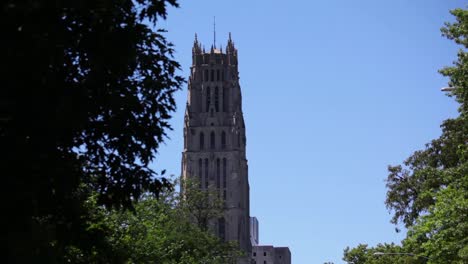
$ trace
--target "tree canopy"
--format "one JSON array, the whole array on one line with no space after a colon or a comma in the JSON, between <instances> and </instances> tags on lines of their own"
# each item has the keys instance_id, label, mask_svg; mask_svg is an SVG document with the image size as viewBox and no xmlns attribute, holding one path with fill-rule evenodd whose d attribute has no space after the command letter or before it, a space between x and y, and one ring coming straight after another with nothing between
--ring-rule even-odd
<instances>
[{"instance_id":1,"label":"tree canopy","mask_svg":"<svg viewBox=\"0 0 468 264\"><path fill-rule=\"evenodd\" d=\"M192 264L207 263L214 264L228 263L240 255L237 245L231 242L222 241L210 231L200 227L192 220L190 211L180 194L167 190L162 192L159 199L145 195L139 202L135 203L135 211L111 210L98 206L93 196L87 201L87 205L92 209L94 220L89 222L88 229L106 234L103 246L97 247L90 253L86 254L78 247L67 247L67 261L74 263L96 263L100 262L113 263L151 263L174 264Z\"/></svg>"},{"instance_id":2,"label":"tree canopy","mask_svg":"<svg viewBox=\"0 0 468 264\"><path fill-rule=\"evenodd\" d=\"M389 174L387 178L387 197L385 203L387 207L393 214L392 223L397 224L402 222L408 230L407 236L402 242L402 246L393 246L416 256L423 256L424 263L468 263L468 110L468 10L462 9L456 9L451 11L455 18L455 23L446 23L441 30L443 35L461 46L453 66L443 68L440 73L449 78L449 96L453 96L459 104L459 117L446 120L441 125L442 135L426 145L425 149L416 151L400 165L389 166ZM356 263L388 263L386 262L375 262L374 258L368 258L368 251L380 250L381 245L369 249L361 245L353 249L346 249L344 259ZM394 258L395 262L403 263Z\"/></svg>"},{"instance_id":3,"label":"tree canopy","mask_svg":"<svg viewBox=\"0 0 468 264\"><path fill-rule=\"evenodd\" d=\"M157 22L167 16L167 5L178 6L176 0L62 1L5 1L0 12L0 26L3 32L2 73L0 132L4 156L2 169L8 173L9 184L5 185L10 201L10 218L8 237L10 257L18 262L28 262L26 255L43 256L63 255L63 245L85 240L83 230L88 214L84 202L92 192L97 192L97 203L108 207L130 208L146 190L157 194L168 182L148 167L170 127L168 121L175 108L173 93L180 88L184 81L176 72L180 65L173 59L173 45L164 37L164 30L157 28Z\"/></svg>"},{"instance_id":4,"label":"tree canopy","mask_svg":"<svg viewBox=\"0 0 468 264\"><path fill-rule=\"evenodd\" d=\"M369 245L361 244L352 249L348 247L344 251L344 255L343 260L349 263L360 264L391 264L395 263L408 264L412 264L425 263L425 258L417 255L408 253L403 247L397 245L393 244L379 244L374 247L367 247Z\"/></svg>"},{"instance_id":5,"label":"tree canopy","mask_svg":"<svg viewBox=\"0 0 468 264\"><path fill-rule=\"evenodd\" d=\"M468 46L467 38L468 34L468 10L456 9L451 12L456 18L456 23L447 23L442 30L443 35L463 46L458 53L458 60L454 62L454 66L444 68L440 71L442 75L449 77L450 95L455 97L456 101L460 103L459 111L460 115L456 118L445 120L442 125L442 135L438 138L427 144L425 149L417 151L404 162L403 165L389 166L389 175L387 179L387 185L388 189L386 203L387 207L395 213L392 222L396 223L400 220L408 227L413 225L419 216L427 212L432 205L436 202L435 198L438 192L450 185L465 180L467 173L468 116L468 54L466 50Z\"/></svg>"}]
</instances>

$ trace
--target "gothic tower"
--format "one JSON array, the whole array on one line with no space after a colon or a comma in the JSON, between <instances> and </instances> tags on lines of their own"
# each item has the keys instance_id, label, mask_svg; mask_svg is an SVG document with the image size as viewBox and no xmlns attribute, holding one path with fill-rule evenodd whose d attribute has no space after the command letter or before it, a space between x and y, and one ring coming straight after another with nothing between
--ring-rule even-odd
<instances>
[{"instance_id":1,"label":"gothic tower","mask_svg":"<svg viewBox=\"0 0 468 264\"><path fill-rule=\"evenodd\" d=\"M225 212L223 218L212 220L215 232L222 239L229 241L238 241L240 247L249 257L252 250L249 235L249 196L248 167L246 157L246 145L245 128L242 110L242 100L239 82L237 50L230 34L224 54L222 48L218 49L213 46L206 52L197 39L196 34L192 54L191 74L188 81L188 99L186 107L184 125L184 149L182 157L182 178L197 181L202 190L213 188L218 191L225 204Z\"/></svg>"}]
</instances>

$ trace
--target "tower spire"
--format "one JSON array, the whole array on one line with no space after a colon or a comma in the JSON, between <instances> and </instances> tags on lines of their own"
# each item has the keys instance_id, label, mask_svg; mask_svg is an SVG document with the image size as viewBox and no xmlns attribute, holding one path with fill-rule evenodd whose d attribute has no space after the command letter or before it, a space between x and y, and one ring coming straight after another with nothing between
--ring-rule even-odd
<instances>
[{"instance_id":1,"label":"tower spire","mask_svg":"<svg viewBox=\"0 0 468 264\"><path fill-rule=\"evenodd\" d=\"M212 46L216 47L216 25L215 16L214 16L213 30L214 38L214 42L213 44L215 44Z\"/></svg>"}]
</instances>

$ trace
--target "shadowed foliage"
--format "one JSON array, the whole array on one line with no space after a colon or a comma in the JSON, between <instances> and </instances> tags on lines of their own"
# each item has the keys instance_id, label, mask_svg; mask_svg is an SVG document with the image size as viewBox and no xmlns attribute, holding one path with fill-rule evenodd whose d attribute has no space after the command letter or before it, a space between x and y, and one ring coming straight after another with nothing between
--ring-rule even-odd
<instances>
[{"instance_id":1,"label":"shadowed foliage","mask_svg":"<svg viewBox=\"0 0 468 264\"><path fill-rule=\"evenodd\" d=\"M10 205L8 240L10 259L18 263L28 261L29 256L42 263L61 262L65 245L76 244L85 249L99 243L100 235L82 229L89 217L84 202L92 191L97 193L97 203L112 208L132 208L132 204L147 190L157 194L162 187L169 184L148 167L165 135L165 131L170 128L168 120L175 109L173 94L185 81L175 73L180 65L172 59L172 44L165 39L163 30L155 30L158 19L166 18L166 5L178 6L175 0L59 1L8 1L1 4L0 17L2 33L2 87L0 97L0 131L3 154L2 167L9 181L4 193L8 193Z\"/></svg>"}]
</instances>

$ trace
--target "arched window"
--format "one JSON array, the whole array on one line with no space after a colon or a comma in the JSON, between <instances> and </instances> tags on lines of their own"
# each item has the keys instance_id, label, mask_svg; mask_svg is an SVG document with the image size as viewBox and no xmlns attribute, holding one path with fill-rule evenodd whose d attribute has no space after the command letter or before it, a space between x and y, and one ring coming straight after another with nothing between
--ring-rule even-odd
<instances>
[{"instance_id":1,"label":"arched window","mask_svg":"<svg viewBox=\"0 0 468 264\"><path fill-rule=\"evenodd\" d=\"M213 83L214 79L214 70L211 70L211 80Z\"/></svg>"},{"instance_id":2,"label":"arched window","mask_svg":"<svg viewBox=\"0 0 468 264\"><path fill-rule=\"evenodd\" d=\"M226 180L227 168L227 162L226 158L223 158L223 188L226 188L227 184ZM225 191L224 193L224 199L226 198Z\"/></svg>"},{"instance_id":3,"label":"arched window","mask_svg":"<svg viewBox=\"0 0 468 264\"><path fill-rule=\"evenodd\" d=\"M219 81L220 79L220 72L219 68L216 72L216 80Z\"/></svg>"},{"instance_id":4,"label":"arched window","mask_svg":"<svg viewBox=\"0 0 468 264\"><path fill-rule=\"evenodd\" d=\"M204 74L204 81L208 81L208 71L209 70L205 69Z\"/></svg>"},{"instance_id":5,"label":"arched window","mask_svg":"<svg viewBox=\"0 0 468 264\"><path fill-rule=\"evenodd\" d=\"M219 157L216 161L216 184L218 189L220 189L220 176L221 178L220 171L220 160Z\"/></svg>"},{"instance_id":6,"label":"arched window","mask_svg":"<svg viewBox=\"0 0 468 264\"><path fill-rule=\"evenodd\" d=\"M203 163L201 157L198 162L198 171L199 185L200 190L202 187L202 169Z\"/></svg>"},{"instance_id":7,"label":"arched window","mask_svg":"<svg viewBox=\"0 0 468 264\"><path fill-rule=\"evenodd\" d=\"M200 136L199 140L200 150L203 150L204 148L204 134L205 133L201 132L199 138Z\"/></svg>"},{"instance_id":8,"label":"arched window","mask_svg":"<svg viewBox=\"0 0 468 264\"><path fill-rule=\"evenodd\" d=\"M208 164L208 159L205 159L205 187L207 190L208 186L208 179L209 175Z\"/></svg>"},{"instance_id":9,"label":"arched window","mask_svg":"<svg viewBox=\"0 0 468 264\"><path fill-rule=\"evenodd\" d=\"M226 134L223 130L222 132L221 137L221 145L222 149L225 149L226 147Z\"/></svg>"},{"instance_id":10,"label":"arched window","mask_svg":"<svg viewBox=\"0 0 468 264\"><path fill-rule=\"evenodd\" d=\"M213 130L210 135L210 147L211 149L215 149L215 134Z\"/></svg>"},{"instance_id":11,"label":"arched window","mask_svg":"<svg viewBox=\"0 0 468 264\"><path fill-rule=\"evenodd\" d=\"M218 87L215 87L215 96L214 94L215 100L215 111L218 112L219 112L219 98Z\"/></svg>"},{"instance_id":12,"label":"arched window","mask_svg":"<svg viewBox=\"0 0 468 264\"><path fill-rule=\"evenodd\" d=\"M210 87L207 87L206 96L206 112L210 111L209 110L209 109L211 102L211 91Z\"/></svg>"}]
</instances>

